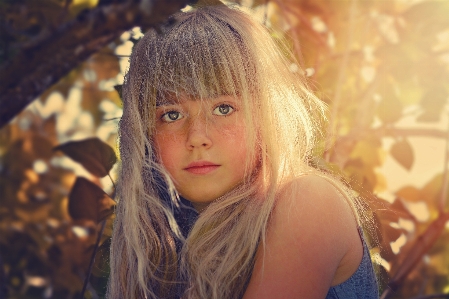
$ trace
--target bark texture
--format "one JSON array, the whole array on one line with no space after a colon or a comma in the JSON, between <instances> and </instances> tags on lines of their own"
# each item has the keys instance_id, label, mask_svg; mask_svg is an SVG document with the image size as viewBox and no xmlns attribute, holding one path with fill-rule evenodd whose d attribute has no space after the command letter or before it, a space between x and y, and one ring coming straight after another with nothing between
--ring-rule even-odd
<instances>
[{"instance_id":1,"label":"bark texture","mask_svg":"<svg viewBox=\"0 0 449 299\"><path fill-rule=\"evenodd\" d=\"M58 81L70 71L94 53L104 47L117 38L125 31L137 26L156 26L162 23L171 15L192 1L186 0L130 0L120 3L99 6L94 9L80 13L75 20L61 25L55 30L31 45L21 48L19 53L10 61L5 64L0 70L0 128L6 124L47 89Z\"/></svg>"}]
</instances>

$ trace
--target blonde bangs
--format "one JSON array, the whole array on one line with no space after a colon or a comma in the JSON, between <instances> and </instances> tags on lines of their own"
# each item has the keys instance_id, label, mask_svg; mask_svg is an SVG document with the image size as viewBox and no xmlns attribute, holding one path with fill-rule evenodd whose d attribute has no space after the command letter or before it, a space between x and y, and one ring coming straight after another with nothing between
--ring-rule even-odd
<instances>
[{"instance_id":1,"label":"blonde bangs","mask_svg":"<svg viewBox=\"0 0 449 299\"><path fill-rule=\"evenodd\" d=\"M158 102L173 101L173 96L185 96L196 99L205 99L225 95L237 96L245 93L254 95L257 89L257 78L254 64L255 58L250 52L242 37L235 28L221 20L216 10L211 13L204 9L206 13L198 13L191 15L187 13L178 14L173 17L173 24L163 28L162 33L150 32L138 43L136 50L140 67L138 66L141 78L149 81L152 86L146 86L146 90L156 91L156 94L146 94L150 98L156 96ZM145 61L145 68L142 67L142 57ZM136 69L132 64L131 72Z\"/></svg>"}]
</instances>

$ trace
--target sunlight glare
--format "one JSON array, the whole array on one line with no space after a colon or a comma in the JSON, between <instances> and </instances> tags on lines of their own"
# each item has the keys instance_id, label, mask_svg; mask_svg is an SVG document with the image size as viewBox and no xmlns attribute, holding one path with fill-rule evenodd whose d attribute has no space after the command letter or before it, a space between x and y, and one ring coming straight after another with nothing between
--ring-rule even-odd
<instances>
[{"instance_id":1,"label":"sunlight glare","mask_svg":"<svg viewBox=\"0 0 449 299\"><path fill-rule=\"evenodd\" d=\"M89 235L89 231L85 227L79 226L73 226L72 229L73 233L78 237L80 238L87 237Z\"/></svg>"},{"instance_id":2,"label":"sunlight glare","mask_svg":"<svg viewBox=\"0 0 449 299\"><path fill-rule=\"evenodd\" d=\"M383 37L392 44L396 44L399 43L399 35L397 31L395 26L396 22L395 18L391 16L386 14L382 14L378 12L373 12L371 15L376 22L379 30Z\"/></svg>"},{"instance_id":3,"label":"sunlight glare","mask_svg":"<svg viewBox=\"0 0 449 299\"><path fill-rule=\"evenodd\" d=\"M398 224L400 228L401 228L405 230L410 233L415 231L415 225L413 221L401 218L399 218Z\"/></svg>"},{"instance_id":4,"label":"sunlight glare","mask_svg":"<svg viewBox=\"0 0 449 299\"><path fill-rule=\"evenodd\" d=\"M33 169L36 173L41 174L47 172L48 168L46 162L40 159L37 159L33 164Z\"/></svg>"},{"instance_id":5,"label":"sunlight glare","mask_svg":"<svg viewBox=\"0 0 449 299\"><path fill-rule=\"evenodd\" d=\"M181 9L182 12L187 12L191 10L192 10L192 6L188 5Z\"/></svg>"},{"instance_id":6,"label":"sunlight glare","mask_svg":"<svg viewBox=\"0 0 449 299\"><path fill-rule=\"evenodd\" d=\"M398 254L402 246L403 246L406 244L407 240L406 236L402 233L398 239L396 241L390 242L390 244L392 251L394 254Z\"/></svg>"},{"instance_id":7,"label":"sunlight glare","mask_svg":"<svg viewBox=\"0 0 449 299\"><path fill-rule=\"evenodd\" d=\"M116 105L112 102L109 100L105 99L100 103L99 107L103 112L107 114L110 113L114 113L118 109L117 105Z\"/></svg>"},{"instance_id":8,"label":"sunlight glare","mask_svg":"<svg viewBox=\"0 0 449 299\"><path fill-rule=\"evenodd\" d=\"M82 112L79 116L78 120L78 124L82 127L88 129L92 129L94 126L94 121L92 116L91 113L87 112Z\"/></svg>"},{"instance_id":9,"label":"sunlight glare","mask_svg":"<svg viewBox=\"0 0 449 299\"><path fill-rule=\"evenodd\" d=\"M133 42L129 41L125 41L122 45L117 46L116 50L115 48L115 53L118 55L129 56L131 53L133 45L134 45Z\"/></svg>"},{"instance_id":10,"label":"sunlight glare","mask_svg":"<svg viewBox=\"0 0 449 299\"><path fill-rule=\"evenodd\" d=\"M132 38L136 39L140 39L144 34L143 35L142 31L140 27L136 27L132 28L130 32L131 32L131 34Z\"/></svg>"},{"instance_id":11,"label":"sunlight glare","mask_svg":"<svg viewBox=\"0 0 449 299\"><path fill-rule=\"evenodd\" d=\"M365 82L369 83L373 81L376 75L376 70L374 67L370 66L363 66L360 71L360 74L362 78Z\"/></svg>"},{"instance_id":12,"label":"sunlight glare","mask_svg":"<svg viewBox=\"0 0 449 299\"><path fill-rule=\"evenodd\" d=\"M311 21L311 23L313 30L319 33L323 33L327 32L328 29L326 24L324 23L322 19L316 16L314 17L312 17L310 21Z\"/></svg>"},{"instance_id":13,"label":"sunlight glare","mask_svg":"<svg viewBox=\"0 0 449 299\"><path fill-rule=\"evenodd\" d=\"M50 164L56 167L61 167L67 169L72 170L76 176L81 176L90 179L92 176L82 165L74 161L68 157L66 156L56 156L51 159Z\"/></svg>"},{"instance_id":14,"label":"sunlight glare","mask_svg":"<svg viewBox=\"0 0 449 299\"><path fill-rule=\"evenodd\" d=\"M52 114L57 113L61 111L64 105L64 100L63 95L59 92L53 92L45 99L44 98L44 103L43 105L41 101L37 100L33 102L32 107L37 110L40 115L45 119L52 115Z\"/></svg>"},{"instance_id":15,"label":"sunlight glare","mask_svg":"<svg viewBox=\"0 0 449 299\"><path fill-rule=\"evenodd\" d=\"M35 287L42 287L48 284L48 282L46 278L39 276L28 276L28 275L25 277L28 284L29 285Z\"/></svg>"},{"instance_id":16,"label":"sunlight glare","mask_svg":"<svg viewBox=\"0 0 449 299\"><path fill-rule=\"evenodd\" d=\"M120 37L121 40L125 42L126 41L128 41L131 37L131 32L129 31L125 31Z\"/></svg>"},{"instance_id":17,"label":"sunlight glare","mask_svg":"<svg viewBox=\"0 0 449 299\"><path fill-rule=\"evenodd\" d=\"M336 42L335 36L332 31L328 35L327 44L328 44L330 48L335 48Z\"/></svg>"},{"instance_id":18,"label":"sunlight glare","mask_svg":"<svg viewBox=\"0 0 449 299\"><path fill-rule=\"evenodd\" d=\"M73 124L76 118L79 114L81 109L81 102L82 94L80 88L72 87L69 93L64 107L62 112L57 115L57 122L56 127L58 134L65 135L69 131L73 129Z\"/></svg>"},{"instance_id":19,"label":"sunlight glare","mask_svg":"<svg viewBox=\"0 0 449 299\"><path fill-rule=\"evenodd\" d=\"M430 214L426 203L421 201L422 202L411 203L413 202L405 202L407 208L410 212L417 220L421 222L425 222L429 220Z\"/></svg>"},{"instance_id":20,"label":"sunlight glare","mask_svg":"<svg viewBox=\"0 0 449 299\"><path fill-rule=\"evenodd\" d=\"M289 68L290 72L295 73L297 73L299 70L299 68L297 64L295 63L291 63L293 64L290 64Z\"/></svg>"},{"instance_id":21,"label":"sunlight glare","mask_svg":"<svg viewBox=\"0 0 449 299\"><path fill-rule=\"evenodd\" d=\"M111 79L108 79L102 80L98 83L98 87L100 90L109 91L114 91L114 87L117 83L115 78Z\"/></svg>"},{"instance_id":22,"label":"sunlight glare","mask_svg":"<svg viewBox=\"0 0 449 299\"><path fill-rule=\"evenodd\" d=\"M306 68L305 71L305 75L306 77L310 77L314 75L315 73L315 69L313 68Z\"/></svg>"},{"instance_id":23,"label":"sunlight glare","mask_svg":"<svg viewBox=\"0 0 449 299\"><path fill-rule=\"evenodd\" d=\"M377 251L376 253L372 253L372 259L376 264L380 265L385 268L387 272L390 272L391 268L390 262L389 264Z\"/></svg>"}]
</instances>

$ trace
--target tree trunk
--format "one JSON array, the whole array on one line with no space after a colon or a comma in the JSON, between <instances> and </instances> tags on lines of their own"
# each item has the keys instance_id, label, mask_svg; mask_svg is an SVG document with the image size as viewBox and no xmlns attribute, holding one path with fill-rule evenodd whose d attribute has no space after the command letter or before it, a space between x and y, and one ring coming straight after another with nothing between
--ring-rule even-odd
<instances>
[{"instance_id":1,"label":"tree trunk","mask_svg":"<svg viewBox=\"0 0 449 299\"><path fill-rule=\"evenodd\" d=\"M188 4L190 0L141 0L139 1L126 1L120 4L112 4L98 7L94 9L80 13L75 20L60 26L55 32L50 33L31 46L23 47L17 55L0 69L0 128L6 124L41 94L91 55L117 38L125 31L137 26L155 27L165 21L169 16Z\"/></svg>"}]
</instances>

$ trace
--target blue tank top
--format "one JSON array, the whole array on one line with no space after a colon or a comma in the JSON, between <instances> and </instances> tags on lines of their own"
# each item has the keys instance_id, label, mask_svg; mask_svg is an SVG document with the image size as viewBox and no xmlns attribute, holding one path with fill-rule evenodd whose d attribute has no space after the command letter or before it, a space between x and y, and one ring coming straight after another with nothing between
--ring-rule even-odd
<instances>
[{"instance_id":1,"label":"blue tank top","mask_svg":"<svg viewBox=\"0 0 449 299\"><path fill-rule=\"evenodd\" d=\"M371 260L368 247L364 239L362 230L359 227L359 233L363 243L363 256L358 268L354 274L348 279L342 283L330 288L326 297L326 299L377 299L379 298L377 281Z\"/></svg>"},{"instance_id":2,"label":"blue tank top","mask_svg":"<svg viewBox=\"0 0 449 299\"><path fill-rule=\"evenodd\" d=\"M369 250L364 238L362 229L360 227L358 230L363 246L363 256L358 268L352 276L342 283L331 287L330 288L325 299L377 299L379 298L377 281L371 260ZM182 198L181 199L183 204L189 208L175 212L175 217L183 233L186 237L198 216L197 212L194 210L189 202ZM182 294L182 288L178 290L178 295Z\"/></svg>"}]
</instances>

